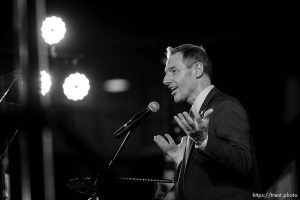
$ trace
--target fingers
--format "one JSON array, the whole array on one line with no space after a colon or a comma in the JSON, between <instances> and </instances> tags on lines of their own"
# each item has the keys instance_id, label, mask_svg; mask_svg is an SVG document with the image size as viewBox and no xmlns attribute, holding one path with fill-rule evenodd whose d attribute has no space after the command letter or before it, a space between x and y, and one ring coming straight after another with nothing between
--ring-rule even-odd
<instances>
[{"instance_id":1,"label":"fingers","mask_svg":"<svg viewBox=\"0 0 300 200\"><path fill-rule=\"evenodd\" d=\"M175 142L172 137L168 134L165 134L165 137L161 136L162 135L158 135L154 136L153 140L159 145L174 145L175 143Z\"/></svg>"},{"instance_id":2,"label":"fingers","mask_svg":"<svg viewBox=\"0 0 300 200\"><path fill-rule=\"evenodd\" d=\"M180 113L176 116L174 116L175 121L176 121L180 128L188 134L188 132L192 129L194 129L194 124L193 120L187 112L182 112L184 113Z\"/></svg>"},{"instance_id":3,"label":"fingers","mask_svg":"<svg viewBox=\"0 0 300 200\"><path fill-rule=\"evenodd\" d=\"M153 139L159 146L168 144L168 142L165 138L160 135L158 135L154 136L154 139Z\"/></svg>"},{"instance_id":4,"label":"fingers","mask_svg":"<svg viewBox=\"0 0 300 200\"><path fill-rule=\"evenodd\" d=\"M168 134L165 134L165 135L168 140L169 144L175 144L175 142L172 137Z\"/></svg>"},{"instance_id":5,"label":"fingers","mask_svg":"<svg viewBox=\"0 0 300 200\"><path fill-rule=\"evenodd\" d=\"M174 118L180 128L187 134L188 134L188 130L187 129L188 125L187 124L183 124L183 123L179 117L175 116L174 117Z\"/></svg>"},{"instance_id":6,"label":"fingers","mask_svg":"<svg viewBox=\"0 0 300 200\"><path fill-rule=\"evenodd\" d=\"M187 112L183 112L183 114L182 114L184 118L184 120L186 120L188 126L191 126L193 128L194 127L194 123L192 118L191 117Z\"/></svg>"}]
</instances>

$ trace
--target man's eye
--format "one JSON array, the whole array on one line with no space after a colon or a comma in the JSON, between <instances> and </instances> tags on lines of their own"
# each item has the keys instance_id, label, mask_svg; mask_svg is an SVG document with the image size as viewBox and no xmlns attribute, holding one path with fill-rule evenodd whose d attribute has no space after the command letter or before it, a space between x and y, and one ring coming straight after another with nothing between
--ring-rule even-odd
<instances>
[{"instance_id":1,"label":"man's eye","mask_svg":"<svg viewBox=\"0 0 300 200\"><path fill-rule=\"evenodd\" d=\"M173 68L172 73L176 73L177 71L178 70L174 69Z\"/></svg>"}]
</instances>

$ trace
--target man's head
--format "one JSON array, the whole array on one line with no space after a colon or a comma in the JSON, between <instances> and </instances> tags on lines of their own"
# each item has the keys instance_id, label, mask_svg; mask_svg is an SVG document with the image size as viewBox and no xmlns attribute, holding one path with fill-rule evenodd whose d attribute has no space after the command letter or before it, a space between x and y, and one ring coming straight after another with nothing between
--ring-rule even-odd
<instances>
[{"instance_id":1,"label":"man's head","mask_svg":"<svg viewBox=\"0 0 300 200\"><path fill-rule=\"evenodd\" d=\"M187 101L192 104L200 92L206 87L210 84L210 80L212 72L211 62L207 54L202 46L198 46L190 44L185 44L175 48L167 47L167 60L165 70L165 76L163 82L171 91L175 102Z\"/></svg>"}]
</instances>

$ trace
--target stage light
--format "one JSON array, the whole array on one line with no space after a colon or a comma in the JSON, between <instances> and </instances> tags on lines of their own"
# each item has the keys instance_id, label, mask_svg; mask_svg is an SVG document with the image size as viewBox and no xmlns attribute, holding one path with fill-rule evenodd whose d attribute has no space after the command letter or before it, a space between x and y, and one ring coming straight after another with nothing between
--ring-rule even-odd
<instances>
[{"instance_id":1,"label":"stage light","mask_svg":"<svg viewBox=\"0 0 300 200\"><path fill-rule=\"evenodd\" d=\"M42 22L41 33L42 31L42 36L46 43L50 45L56 44L57 43L63 39L66 31L66 27L65 24L62 19L58 17L52 16L53 17L48 17Z\"/></svg>"},{"instance_id":2,"label":"stage light","mask_svg":"<svg viewBox=\"0 0 300 200\"><path fill-rule=\"evenodd\" d=\"M70 74L65 80L63 84L63 91L67 98L74 101L81 100L88 94L90 87L89 81L87 77L83 74L81 74L77 72L77 73Z\"/></svg>"},{"instance_id":3,"label":"stage light","mask_svg":"<svg viewBox=\"0 0 300 200\"><path fill-rule=\"evenodd\" d=\"M40 72L41 89L41 94L44 96L50 91L52 83L51 81L51 77L49 73L48 73L44 70Z\"/></svg>"},{"instance_id":4,"label":"stage light","mask_svg":"<svg viewBox=\"0 0 300 200\"><path fill-rule=\"evenodd\" d=\"M104 90L108 92L114 93L127 91L129 88L129 82L127 80L123 79L109 79L111 80L106 80L104 83Z\"/></svg>"}]
</instances>

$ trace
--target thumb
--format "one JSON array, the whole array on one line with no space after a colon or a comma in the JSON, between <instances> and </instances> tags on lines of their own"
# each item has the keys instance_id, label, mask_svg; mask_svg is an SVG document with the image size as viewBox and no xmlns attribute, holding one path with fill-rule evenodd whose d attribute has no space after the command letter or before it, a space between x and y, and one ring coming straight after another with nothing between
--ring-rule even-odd
<instances>
[{"instance_id":1,"label":"thumb","mask_svg":"<svg viewBox=\"0 0 300 200\"><path fill-rule=\"evenodd\" d=\"M187 136L183 136L181 139L181 141L179 145L185 144L187 140Z\"/></svg>"},{"instance_id":2,"label":"thumb","mask_svg":"<svg viewBox=\"0 0 300 200\"><path fill-rule=\"evenodd\" d=\"M210 115L212 114L214 110L211 108L207 110L204 114L203 120L204 119L209 119Z\"/></svg>"}]
</instances>

